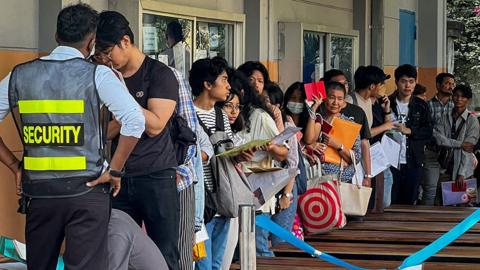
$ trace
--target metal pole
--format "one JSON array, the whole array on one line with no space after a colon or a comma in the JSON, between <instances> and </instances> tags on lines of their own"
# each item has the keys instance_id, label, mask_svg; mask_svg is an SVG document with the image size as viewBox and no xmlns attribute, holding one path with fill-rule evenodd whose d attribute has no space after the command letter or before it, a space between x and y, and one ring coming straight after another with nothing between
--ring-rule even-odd
<instances>
[{"instance_id":1,"label":"metal pole","mask_svg":"<svg viewBox=\"0 0 480 270\"><path fill-rule=\"evenodd\" d=\"M240 270L256 270L256 257L255 234L255 205L240 205L239 208L239 228L240 258Z\"/></svg>"}]
</instances>

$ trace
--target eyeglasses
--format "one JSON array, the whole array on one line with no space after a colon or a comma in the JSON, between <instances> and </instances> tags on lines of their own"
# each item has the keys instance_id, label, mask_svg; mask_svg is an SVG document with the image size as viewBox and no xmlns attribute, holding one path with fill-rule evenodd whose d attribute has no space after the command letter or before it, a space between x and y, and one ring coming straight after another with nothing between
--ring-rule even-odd
<instances>
[{"instance_id":1,"label":"eyeglasses","mask_svg":"<svg viewBox=\"0 0 480 270\"><path fill-rule=\"evenodd\" d=\"M243 109L243 105L240 104L234 105L231 103L226 103L225 105L224 103L223 109L228 112L233 112L235 110L240 112Z\"/></svg>"}]
</instances>

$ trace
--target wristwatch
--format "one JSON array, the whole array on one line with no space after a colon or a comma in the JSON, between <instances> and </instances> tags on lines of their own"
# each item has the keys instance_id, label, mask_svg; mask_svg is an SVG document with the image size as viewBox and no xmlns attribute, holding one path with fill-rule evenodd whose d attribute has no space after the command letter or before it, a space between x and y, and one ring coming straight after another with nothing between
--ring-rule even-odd
<instances>
[{"instance_id":1,"label":"wristwatch","mask_svg":"<svg viewBox=\"0 0 480 270\"><path fill-rule=\"evenodd\" d=\"M284 196L291 200L293 200L293 193L283 193L282 196Z\"/></svg>"},{"instance_id":2,"label":"wristwatch","mask_svg":"<svg viewBox=\"0 0 480 270\"><path fill-rule=\"evenodd\" d=\"M338 152L342 151L344 149L344 145L342 143L341 146L338 148L337 149Z\"/></svg>"},{"instance_id":3,"label":"wristwatch","mask_svg":"<svg viewBox=\"0 0 480 270\"><path fill-rule=\"evenodd\" d=\"M369 174L365 174L364 177L365 178L373 178L374 176Z\"/></svg>"},{"instance_id":4,"label":"wristwatch","mask_svg":"<svg viewBox=\"0 0 480 270\"><path fill-rule=\"evenodd\" d=\"M112 169L109 165L107 168L108 173L113 177L123 177L125 173L125 171L123 170L121 171Z\"/></svg>"}]
</instances>

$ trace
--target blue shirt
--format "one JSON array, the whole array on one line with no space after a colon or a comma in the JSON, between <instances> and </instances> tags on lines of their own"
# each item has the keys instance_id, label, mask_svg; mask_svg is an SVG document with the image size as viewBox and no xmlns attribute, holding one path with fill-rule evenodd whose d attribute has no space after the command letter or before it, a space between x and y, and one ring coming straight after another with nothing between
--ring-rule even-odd
<instances>
[{"instance_id":1,"label":"blue shirt","mask_svg":"<svg viewBox=\"0 0 480 270\"><path fill-rule=\"evenodd\" d=\"M101 102L108 107L109 110L121 124L120 134L140 138L145 128L145 119L141 108L129 93L127 89L115 75L112 70L105 66L99 65L96 70L95 77L95 81L97 89ZM66 60L74 58L84 58L84 55L78 50L72 47L62 46L58 46L47 56L41 58L45 60ZM10 111L8 96L10 73L0 82L0 121L6 117Z\"/></svg>"}]
</instances>

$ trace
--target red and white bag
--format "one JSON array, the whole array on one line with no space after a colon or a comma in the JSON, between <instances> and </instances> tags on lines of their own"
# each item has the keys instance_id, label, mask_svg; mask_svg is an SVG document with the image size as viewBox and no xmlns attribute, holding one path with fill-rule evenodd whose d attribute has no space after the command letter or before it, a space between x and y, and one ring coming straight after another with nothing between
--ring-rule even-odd
<instances>
[{"instance_id":1,"label":"red and white bag","mask_svg":"<svg viewBox=\"0 0 480 270\"><path fill-rule=\"evenodd\" d=\"M322 176L322 177L310 185L305 193L299 197L299 208L304 228L306 234L316 234L328 232L338 228L343 228L346 224L346 218L342 210L341 203L341 199L339 195L339 189L338 180L329 176Z\"/></svg>"}]
</instances>

